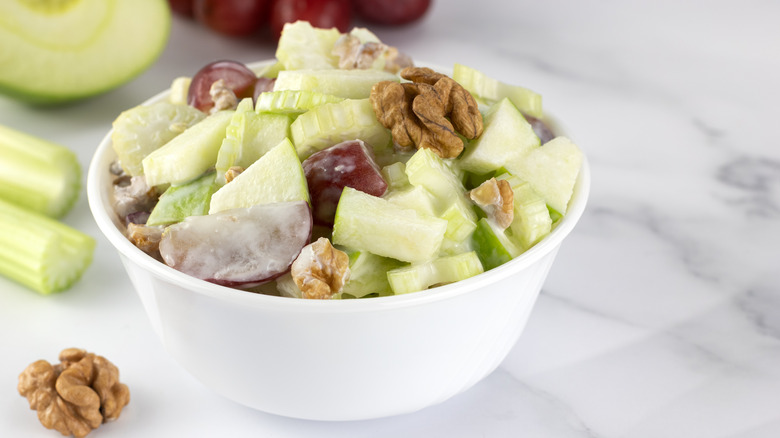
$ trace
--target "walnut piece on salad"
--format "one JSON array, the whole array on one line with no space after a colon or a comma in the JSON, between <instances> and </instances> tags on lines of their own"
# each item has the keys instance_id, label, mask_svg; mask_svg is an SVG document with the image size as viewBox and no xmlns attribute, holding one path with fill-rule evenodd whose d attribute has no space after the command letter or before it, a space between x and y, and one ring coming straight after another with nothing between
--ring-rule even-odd
<instances>
[{"instance_id":1,"label":"walnut piece on salad","mask_svg":"<svg viewBox=\"0 0 780 438\"><path fill-rule=\"evenodd\" d=\"M347 254L333 247L327 238L321 237L313 243L306 245L291 266L291 274L295 283L302 292L302 297L309 299L330 299L341 290L349 278L349 258Z\"/></svg>"}]
</instances>

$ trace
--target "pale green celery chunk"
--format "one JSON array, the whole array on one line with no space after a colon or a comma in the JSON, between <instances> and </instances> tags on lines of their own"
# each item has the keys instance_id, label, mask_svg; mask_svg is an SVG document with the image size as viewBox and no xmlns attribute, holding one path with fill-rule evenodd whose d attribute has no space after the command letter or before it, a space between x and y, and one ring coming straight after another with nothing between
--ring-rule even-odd
<instances>
[{"instance_id":1,"label":"pale green celery chunk","mask_svg":"<svg viewBox=\"0 0 780 438\"><path fill-rule=\"evenodd\" d=\"M518 243L523 250L527 250L551 232L552 222L550 213L544 198L537 193L529 183L516 176L506 173L495 177L500 180L507 180L512 188L514 208L513 213L514 217L507 234Z\"/></svg>"},{"instance_id":2,"label":"pale green celery chunk","mask_svg":"<svg viewBox=\"0 0 780 438\"><path fill-rule=\"evenodd\" d=\"M274 85L274 91L291 90L301 90L310 91L352 99L365 99L369 98L373 85L381 81L389 81L400 82L399 76L382 70L368 69L341 70L337 69L306 69L304 70L287 70L279 72L278 76Z\"/></svg>"},{"instance_id":3,"label":"pale green celery chunk","mask_svg":"<svg viewBox=\"0 0 780 438\"><path fill-rule=\"evenodd\" d=\"M376 118L369 99L347 99L340 102L324 104L314 108L298 116L290 127L291 138L302 161L315 152L344 141L358 139L362 140L373 147L377 151L388 148L391 143L391 137L389 132Z\"/></svg>"},{"instance_id":4,"label":"pale green celery chunk","mask_svg":"<svg viewBox=\"0 0 780 438\"><path fill-rule=\"evenodd\" d=\"M508 98L518 109L524 113L537 118L542 118L543 116L541 95L531 90L520 86L510 85L492 78L477 70L460 64L455 64L453 68L453 74L452 78L476 97L487 101L491 103L496 102L504 98Z\"/></svg>"},{"instance_id":5,"label":"pale green celery chunk","mask_svg":"<svg viewBox=\"0 0 780 438\"><path fill-rule=\"evenodd\" d=\"M432 286L456 282L470 278L485 271L476 253L471 251L449 256L440 257L433 260L388 271L387 275L390 286L395 294L401 294L425 290Z\"/></svg>"},{"instance_id":6,"label":"pale green celery chunk","mask_svg":"<svg viewBox=\"0 0 780 438\"><path fill-rule=\"evenodd\" d=\"M96 241L91 237L54 219L7 202L0 200L0 274L42 294L46 295L67 289L79 279L92 261Z\"/></svg>"},{"instance_id":7,"label":"pale green celery chunk","mask_svg":"<svg viewBox=\"0 0 780 438\"><path fill-rule=\"evenodd\" d=\"M259 95L255 109L259 113L275 113L297 115L305 112L320 105L327 103L333 103L345 100L342 97L305 90L282 90L278 91L263 92Z\"/></svg>"},{"instance_id":8,"label":"pale green celery chunk","mask_svg":"<svg viewBox=\"0 0 780 438\"><path fill-rule=\"evenodd\" d=\"M222 185L226 183L225 174L232 166L247 168L275 146L288 137L291 120L289 116L282 114L258 113L254 111L252 99L248 98L241 101L226 129L225 135L218 153L215 166L217 173L216 180L218 184Z\"/></svg>"},{"instance_id":9,"label":"pale green celery chunk","mask_svg":"<svg viewBox=\"0 0 780 438\"><path fill-rule=\"evenodd\" d=\"M58 219L71 209L78 197L81 186L81 168L75 153L61 145L0 125L0 198L34 211Z\"/></svg>"},{"instance_id":10,"label":"pale green celery chunk","mask_svg":"<svg viewBox=\"0 0 780 438\"><path fill-rule=\"evenodd\" d=\"M392 258L378 256L366 251L354 251L346 250L349 257L349 261L350 277L336 298L361 298L367 295L376 296L385 296L393 294L392 290L388 281L386 273L390 270L398 268L405 264Z\"/></svg>"},{"instance_id":11,"label":"pale green celery chunk","mask_svg":"<svg viewBox=\"0 0 780 438\"><path fill-rule=\"evenodd\" d=\"M410 184L407 176L405 172L405 163L399 161L385 166L381 169L381 173L388 185L388 189L397 189L408 186Z\"/></svg>"}]
</instances>

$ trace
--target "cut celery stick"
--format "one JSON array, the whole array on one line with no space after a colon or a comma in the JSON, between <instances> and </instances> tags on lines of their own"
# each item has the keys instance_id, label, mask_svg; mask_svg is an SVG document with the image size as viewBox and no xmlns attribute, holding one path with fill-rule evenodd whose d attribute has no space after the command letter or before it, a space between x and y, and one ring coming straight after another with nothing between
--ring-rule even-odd
<instances>
[{"instance_id":1,"label":"cut celery stick","mask_svg":"<svg viewBox=\"0 0 780 438\"><path fill-rule=\"evenodd\" d=\"M340 293L334 298L361 298L367 295L378 296L385 296L393 294L388 281L386 273L390 270L399 268L405 264L391 258L383 257L364 251L347 251L349 259L350 278L344 285Z\"/></svg>"},{"instance_id":2,"label":"cut celery stick","mask_svg":"<svg viewBox=\"0 0 780 438\"><path fill-rule=\"evenodd\" d=\"M241 102L226 129L225 136L220 147L215 166L217 173L216 180L219 185L225 185L225 172L232 166L247 168L262 156L288 137L289 128L291 120L289 116L282 114L272 114L268 113L258 114L254 111L251 97L246 99ZM248 108L243 106L248 102Z\"/></svg>"},{"instance_id":3,"label":"cut celery stick","mask_svg":"<svg viewBox=\"0 0 780 438\"><path fill-rule=\"evenodd\" d=\"M385 166L381 169L381 173L388 185L389 189L399 189L410 185L408 178L405 173L405 163L399 161Z\"/></svg>"},{"instance_id":4,"label":"cut celery stick","mask_svg":"<svg viewBox=\"0 0 780 438\"><path fill-rule=\"evenodd\" d=\"M340 198L335 216L332 237L333 243L355 250L367 251L382 256L408 262L419 262L429 260L437 255L448 224L445 220L421 214L411 209L406 209L393 204L384 199L369 195L349 187L345 187Z\"/></svg>"},{"instance_id":5,"label":"cut celery stick","mask_svg":"<svg viewBox=\"0 0 780 438\"><path fill-rule=\"evenodd\" d=\"M481 218L478 222L477 227L472 236L473 245L485 269L490 270L509 261L522 251L508 239L504 232L486 218Z\"/></svg>"},{"instance_id":6,"label":"cut celery stick","mask_svg":"<svg viewBox=\"0 0 780 438\"><path fill-rule=\"evenodd\" d=\"M78 197L81 186L81 169L75 153L63 146L0 125L0 198L37 212L56 218L63 216L73 205Z\"/></svg>"},{"instance_id":7,"label":"cut celery stick","mask_svg":"<svg viewBox=\"0 0 780 438\"><path fill-rule=\"evenodd\" d=\"M524 113L537 118L543 118L542 103L542 99L540 95L528 89L518 86L510 85L494 79L475 69L459 64L455 64L453 68L453 74L452 78L476 97L487 101L491 103L498 101L504 98L509 98L516 107Z\"/></svg>"},{"instance_id":8,"label":"cut celery stick","mask_svg":"<svg viewBox=\"0 0 780 438\"><path fill-rule=\"evenodd\" d=\"M262 113L267 112L272 113L291 114L295 115L300 114L325 103L335 103L345 99L342 97L312 91L302 90L281 90L277 91L262 92L258 97L255 109L258 113Z\"/></svg>"},{"instance_id":9,"label":"cut celery stick","mask_svg":"<svg viewBox=\"0 0 780 438\"><path fill-rule=\"evenodd\" d=\"M543 197L534 190L531 184L514 175L506 173L495 177L508 181L513 192L513 200L514 204L513 211L514 217L507 233L525 250L534 245L551 231L552 221L550 211Z\"/></svg>"},{"instance_id":10,"label":"cut celery stick","mask_svg":"<svg viewBox=\"0 0 780 438\"><path fill-rule=\"evenodd\" d=\"M387 275L389 284L396 295L424 290L434 285L445 284L463 280L484 272L483 267L476 253L472 251L450 256L441 257L424 263L417 264L388 271Z\"/></svg>"},{"instance_id":11,"label":"cut celery stick","mask_svg":"<svg viewBox=\"0 0 780 438\"><path fill-rule=\"evenodd\" d=\"M352 99L360 99L369 98L373 85L382 81L400 81L399 76L382 70L366 69L343 70L325 69L320 70L309 69L305 70L288 70L279 72L278 76L274 85L274 91L291 90L307 90Z\"/></svg>"},{"instance_id":12,"label":"cut celery stick","mask_svg":"<svg viewBox=\"0 0 780 438\"><path fill-rule=\"evenodd\" d=\"M391 136L389 131L377 120L369 99L348 99L340 102L321 105L298 116L290 126L291 138L302 161L315 152L344 141L358 139L362 140L372 146L375 152L388 148L391 143Z\"/></svg>"},{"instance_id":13,"label":"cut celery stick","mask_svg":"<svg viewBox=\"0 0 780 438\"><path fill-rule=\"evenodd\" d=\"M77 281L92 261L95 244L94 238L46 216L25 209L0 199L0 274L45 295L67 289Z\"/></svg>"}]
</instances>

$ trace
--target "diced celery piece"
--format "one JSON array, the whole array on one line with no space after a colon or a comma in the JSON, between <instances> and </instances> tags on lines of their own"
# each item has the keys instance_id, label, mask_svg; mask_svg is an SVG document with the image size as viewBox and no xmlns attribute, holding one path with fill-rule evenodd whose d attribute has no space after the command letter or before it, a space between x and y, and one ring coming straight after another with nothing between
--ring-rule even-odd
<instances>
[{"instance_id":1,"label":"diced celery piece","mask_svg":"<svg viewBox=\"0 0 780 438\"><path fill-rule=\"evenodd\" d=\"M388 281L386 273L391 270L396 269L404 265L404 263L391 258L379 256L366 251L347 251L349 258L350 277L342 289L339 298L361 298L367 295L378 296L385 296L393 294Z\"/></svg>"},{"instance_id":2,"label":"diced celery piece","mask_svg":"<svg viewBox=\"0 0 780 438\"><path fill-rule=\"evenodd\" d=\"M117 155L119 163L128 174L136 176L144 173L142 160L151 153L158 149L189 128L203 120L206 116L203 112L187 104L185 99L184 103L175 104L167 102L159 102L148 105L137 106L121 113L113 122L112 141L112 146Z\"/></svg>"},{"instance_id":3,"label":"diced celery piece","mask_svg":"<svg viewBox=\"0 0 780 438\"><path fill-rule=\"evenodd\" d=\"M533 246L551 231L552 223L550 212L544 199L533 188L529 183L516 176L507 173L498 176L497 179L503 179L508 181L513 192L514 208L514 218L509 228L508 234L525 250Z\"/></svg>"},{"instance_id":4,"label":"diced celery piece","mask_svg":"<svg viewBox=\"0 0 780 438\"><path fill-rule=\"evenodd\" d=\"M275 280L277 290L281 296L303 299L303 295L302 292L295 283L290 273L287 272Z\"/></svg>"},{"instance_id":5,"label":"diced celery piece","mask_svg":"<svg viewBox=\"0 0 780 438\"><path fill-rule=\"evenodd\" d=\"M226 128L235 111L230 110L223 110L208 116L144 158L142 162L147 184L151 186L155 186L168 183L173 184L181 184L192 180L200 176L215 165L219 149L225 136Z\"/></svg>"},{"instance_id":6,"label":"diced celery piece","mask_svg":"<svg viewBox=\"0 0 780 438\"><path fill-rule=\"evenodd\" d=\"M463 198L458 198L442 213L438 216L448 221L448 224L442 249L445 254L454 254L471 250L470 239L471 235L477 227L476 223L477 217L471 206L471 204Z\"/></svg>"},{"instance_id":7,"label":"diced celery piece","mask_svg":"<svg viewBox=\"0 0 780 438\"><path fill-rule=\"evenodd\" d=\"M414 210L400 207L384 199L369 195L346 186L343 191L336 211L332 237L333 243L350 249L370 252L382 256L408 262L418 262L428 260L438 254L447 226L446 220L421 214Z\"/></svg>"},{"instance_id":8,"label":"diced celery piece","mask_svg":"<svg viewBox=\"0 0 780 438\"><path fill-rule=\"evenodd\" d=\"M225 173L231 166L238 166L242 168L247 168L258 159L288 137L291 120L289 116L282 114L273 114L267 113L259 114L254 111L251 97L241 102L226 129L225 135L218 153L215 166L217 173L216 180L218 184L222 185L226 182ZM245 102L249 105L242 108Z\"/></svg>"},{"instance_id":9,"label":"diced celery piece","mask_svg":"<svg viewBox=\"0 0 780 438\"><path fill-rule=\"evenodd\" d=\"M375 151L387 148L391 142L390 132L377 120L369 99L348 99L340 102L320 105L298 116L290 127L291 137L301 160L305 159L313 153L343 141L358 139L362 140L372 146Z\"/></svg>"},{"instance_id":10,"label":"diced celery piece","mask_svg":"<svg viewBox=\"0 0 780 438\"><path fill-rule=\"evenodd\" d=\"M325 29L315 28L307 21L298 21L285 24L279 39L276 52L276 57L286 70L336 68L338 64L338 57L332 54L332 50L335 43L342 35L336 28Z\"/></svg>"},{"instance_id":11,"label":"diced celery piece","mask_svg":"<svg viewBox=\"0 0 780 438\"><path fill-rule=\"evenodd\" d=\"M259 95L257 101L255 108L258 113L276 113L298 115L318 106L327 103L335 103L345 99L342 97L305 90L283 90L279 91L264 92Z\"/></svg>"},{"instance_id":12,"label":"diced celery piece","mask_svg":"<svg viewBox=\"0 0 780 438\"><path fill-rule=\"evenodd\" d=\"M540 140L524 117L508 99L503 99L491 107L484 117L484 127L482 135L476 139L468 143L462 156L458 161L461 168L476 174L485 174L503 167L508 167L522 160L527 153L540 146Z\"/></svg>"},{"instance_id":13,"label":"diced celery piece","mask_svg":"<svg viewBox=\"0 0 780 438\"><path fill-rule=\"evenodd\" d=\"M540 95L531 90L520 86L510 85L492 78L477 70L460 64L455 64L453 68L453 74L452 78L476 97L483 99L489 102L496 102L504 98L508 98L518 109L524 113L537 118L543 118L542 103L542 99Z\"/></svg>"},{"instance_id":14,"label":"diced celery piece","mask_svg":"<svg viewBox=\"0 0 780 438\"><path fill-rule=\"evenodd\" d=\"M476 253L472 251L450 256L441 257L430 261L388 271L387 276L392 289L395 294L415 292L427 289L432 286L460 281L484 272L483 267Z\"/></svg>"},{"instance_id":15,"label":"diced celery piece","mask_svg":"<svg viewBox=\"0 0 780 438\"><path fill-rule=\"evenodd\" d=\"M96 241L91 237L54 219L7 202L0 200L0 274L42 294L49 294L67 289L79 279L92 261Z\"/></svg>"},{"instance_id":16,"label":"diced celery piece","mask_svg":"<svg viewBox=\"0 0 780 438\"><path fill-rule=\"evenodd\" d=\"M388 189L398 189L409 185L409 182L405 172L405 163L401 162L395 162L385 166L381 169L381 173L388 185Z\"/></svg>"},{"instance_id":17,"label":"diced celery piece","mask_svg":"<svg viewBox=\"0 0 780 438\"><path fill-rule=\"evenodd\" d=\"M291 90L304 90L337 96L350 99L360 99L369 98L373 84L382 81L400 81L399 76L382 70L368 69L356 69L352 70L330 69L319 70L308 69L304 70L287 70L279 72L278 76L274 85L274 91Z\"/></svg>"},{"instance_id":18,"label":"diced celery piece","mask_svg":"<svg viewBox=\"0 0 780 438\"><path fill-rule=\"evenodd\" d=\"M147 220L146 225L164 225L179 222L190 216L196 216L208 214L211 196L219 187L215 180L215 172L208 172L199 178L183 185L170 186L160 197Z\"/></svg>"},{"instance_id":19,"label":"diced celery piece","mask_svg":"<svg viewBox=\"0 0 780 438\"><path fill-rule=\"evenodd\" d=\"M0 125L0 198L34 211L58 219L71 209L78 197L81 186L81 168L76 155L64 146Z\"/></svg>"},{"instance_id":20,"label":"diced celery piece","mask_svg":"<svg viewBox=\"0 0 780 438\"><path fill-rule=\"evenodd\" d=\"M209 214L235 208L245 208L260 204L295 201L309 201L309 194L306 178L300 161L294 148L289 140L285 138L276 146L248 167L233 180L223 186L212 195Z\"/></svg>"}]
</instances>

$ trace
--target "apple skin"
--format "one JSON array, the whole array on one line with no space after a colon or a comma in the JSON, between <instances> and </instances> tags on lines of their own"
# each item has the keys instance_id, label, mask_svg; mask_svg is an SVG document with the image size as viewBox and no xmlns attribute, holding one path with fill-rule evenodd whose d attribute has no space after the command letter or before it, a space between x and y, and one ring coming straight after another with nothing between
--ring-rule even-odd
<instances>
[{"instance_id":1,"label":"apple skin","mask_svg":"<svg viewBox=\"0 0 780 438\"><path fill-rule=\"evenodd\" d=\"M315 223L322 225L333 225L336 207L344 187L350 187L377 197L384 195L388 186L382 175L380 170L374 159L372 149L364 142L360 140L353 140L340 143L313 154L302 163L309 189L312 204Z\"/></svg>"}]
</instances>

